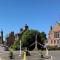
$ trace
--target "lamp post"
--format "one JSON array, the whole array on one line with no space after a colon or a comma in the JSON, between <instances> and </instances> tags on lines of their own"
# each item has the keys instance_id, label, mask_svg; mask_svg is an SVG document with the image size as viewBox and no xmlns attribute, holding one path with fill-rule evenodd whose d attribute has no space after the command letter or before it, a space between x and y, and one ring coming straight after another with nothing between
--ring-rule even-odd
<instances>
[{"instance_id":1,"label":"lamp post","mask_svg":"<svg viewBox=\"0 0 60 60\"><path fill-rule=\"evenodd\" d=\"M20 55L18 56L21 56L21 51L22 53L21 48L21 39L20 41Z\"/></svg>"},{"instance_id":2,"label":"lamp post","mask_svg":"<svg viewBox=\"0 0 60 60\"><path fill-rule=\"evenodd\" d=\"M46 48L46 54L44 55L48 56L48 51L47 44L45 44Z\"/></svg>"},{"instance_id":3,"label":"lamp post","mask_svg":"<svg viewBox=\"0 0 60 60\"><path fill-rule=\"evenodd\" d=\"M37 48L37 35L36 33L35 40L35 51L39 50Z\"/></svg>"},{"instance_id":4,"label":"lamp post","mask_svg":"<svg viewBox=\"0 0 60 60\"><path fill-rule=\"evenodd\" d=\"M20 32L20 38L19 36L20 42L20 55L19 55L20 57L22 53L21 48L21 39L20 39L23 29L21 27Z\"/></svg>"}]
</instances>

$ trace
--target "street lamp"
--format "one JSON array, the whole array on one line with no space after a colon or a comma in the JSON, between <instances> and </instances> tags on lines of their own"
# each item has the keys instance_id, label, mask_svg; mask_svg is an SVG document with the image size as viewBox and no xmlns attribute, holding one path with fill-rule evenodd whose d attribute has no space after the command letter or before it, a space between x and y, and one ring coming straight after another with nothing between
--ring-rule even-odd
<instances>
[{"instance_id":1,"label":"street lamp","mask_svg":"<svg viewBox=\"0 0 60 60\"><path fill-rule=\"evenodd\" d=\"M21 39L20 42L20 52L19 56L21 56Z\"/></svg>"},{"instance_id":2,"label":"street lamp","mask_svg":"<svg viewBox=\"0 0 60 60\"><path fill-rule=\"evenodd\" d=\"M37 45L38 41L37 43L37 34L36 32L35 41L35 51L37 51L38 50Z\"/></svg>"},{"instance_id":3,"label":"street lamp","mask_svg":"<svg viewBox=\"0 0 60 60\"><path fill-rule=\"evenodd\" d=\"M20 42L20 55L18 56L21 56L21 51L22 53L21 48L21 40L19 36ZM21 27L20 32L20 36L21 36L23 29Z\"/></svg>"},{"instance_id":4,"label":"street lamp","mask_svg":"<svg viewBox=\"0 0 60 60\"><path fill-rule=\"evenodd\" d=\"M49 44L45 44L46 50L46 54L44 55L48 56L48 50L47 45Z\"/></svg>"}]
</instances>

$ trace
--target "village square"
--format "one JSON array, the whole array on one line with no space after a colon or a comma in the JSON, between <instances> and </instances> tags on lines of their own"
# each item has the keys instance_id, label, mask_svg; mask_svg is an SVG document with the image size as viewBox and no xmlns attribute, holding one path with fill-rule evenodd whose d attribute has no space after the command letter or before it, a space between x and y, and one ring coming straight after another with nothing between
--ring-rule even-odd
<instances>
[{"instance_id":1,"label":"village square","mask_svg":"<svg viewBox=\"0 0 60 60\"><path fill-rule=\"evenodd\" d=\"M0 0L0 60L60 60L60 0Z\"/></svg>"},{"instance_id":2,"label":"village square","mask_svg":"<svg viewBox=\"0 0 60 60\"><path fill-rule=\"evenodd\" d=\"M60 23L58 22L53 26L51 26L48 34L48 37L45 36L47 35L43 32L41 32L40 38L39 36L39 32L31 29L32 30L30 30L28 25L26 23L23 30L23 28L21 28L19 33L14 34L14 32L9 33L8 37L7 35L5 42L3 39L3 31L1 31L0 38L0 60L42 60L40 59L46 60L44 59L49 60L57 60L55 59L59 60L60 51L59 53L60 49ZM31 42L32 40L31 44L30 42L26 42L30 39ZM25 42L21 39L27 40ZM27 36L31 36L32 37L27 37ZM42 44L41 41L44 42ZM41 38L42 35L43 38ZM24 45L22 45L23 42ZM29 43L28 44L28 45L25 44ZM40 40L41 40L40 42L39 39ZM36 35L33 35L34 34ZM43 40L45 41L43 41L42 40Z\"/></svg>"}]
</instances>

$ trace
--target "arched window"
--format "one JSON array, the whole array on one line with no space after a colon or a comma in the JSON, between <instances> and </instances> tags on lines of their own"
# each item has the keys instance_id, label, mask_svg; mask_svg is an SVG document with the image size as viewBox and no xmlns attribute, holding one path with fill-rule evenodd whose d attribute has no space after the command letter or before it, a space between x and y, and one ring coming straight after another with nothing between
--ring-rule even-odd
<instances>
[{"instance_id":1,"label":"arched window","mask_svg":"<svg viewBox=\"0 0 60 60\"><path fill-rule=\"evenodd\" d=\"M56 44L56 40L54 40L54 44Z\"/></svg>"},{"instance_id":2,"label":"arched window","mask_svg":"<svg viewBox=\"0 0 60 60\"><path fill-rule=\"evenodd\" d=\"M52 39L51 41L51 45L53 43Z\"/></svg>"},{"instance_id":3,"label":"arched window","mask_svg":"<svg viewBox=\"0 0 60 60\"><path fill-rule=\"evenodd\" d=\"M59 44L59 40L57 40L57 44Z\"/></svg>"}]
</instances>

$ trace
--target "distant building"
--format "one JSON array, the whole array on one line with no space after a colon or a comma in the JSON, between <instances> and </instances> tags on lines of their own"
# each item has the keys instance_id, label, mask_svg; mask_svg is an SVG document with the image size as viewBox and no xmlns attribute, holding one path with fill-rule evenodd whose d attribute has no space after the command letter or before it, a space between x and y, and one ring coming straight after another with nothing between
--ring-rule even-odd
<instances>
[{"instance_id":1,"label":"distant building","mask_svg":"<svg viewBox=\"0 0 60 60\"><path fill-rule=\"evenodd\" d=\"M21 28L19 33L14 34L14 32L9 33L9 35L10 36L6 37L6 42L7 46L10 46L15 43L19 40L20 40L22 35L25 31L29 29L28 25L26 23L23 30L23 28Z\"/></svg>"},{"instance_id":2,"label":"distant building","mask_svg":"<svg viewBox=\"0 0 60 60\"><path fill-rule=\"evenodd\" d=\"M60 47L60 23L56 23L55 26L51 27L53 26L51 26L48 36L48 45L51 46L55 46Z\"/></svg>"},{"instance_id":3,"label":"distant building","mask_svg":"<svg viewBox=\"0 0 60 60\"><path fill-rule=\"evenodd\" d=\"M20 34L18 33L16 34L15 35L15 41L18 41L19 39Z\"/></svg>"},{"instance_id":4,"label":"distant building","mask_svg":"<svg viewBox=\"0 0 60 60\"><path fill-rule=\"evenodd\" d=\"M6 41L7 46L10 46L14 44L15 39L14 32L11 32L7 38L6 37L7 43Z\"/></svg>"}]
</instances>

